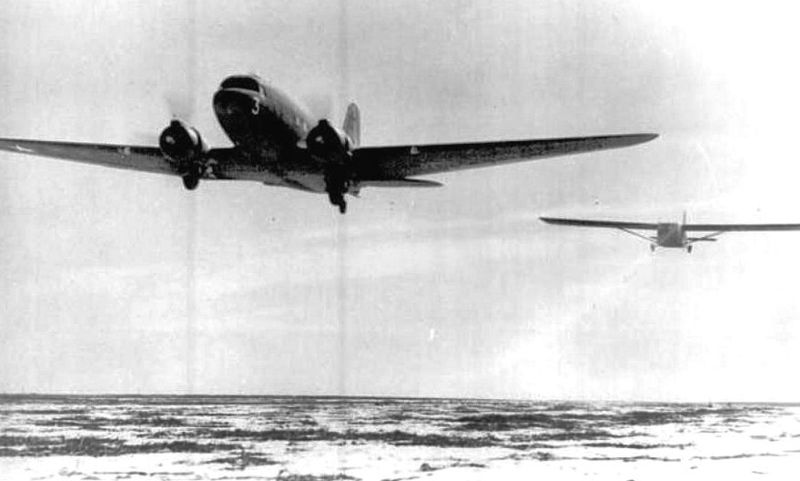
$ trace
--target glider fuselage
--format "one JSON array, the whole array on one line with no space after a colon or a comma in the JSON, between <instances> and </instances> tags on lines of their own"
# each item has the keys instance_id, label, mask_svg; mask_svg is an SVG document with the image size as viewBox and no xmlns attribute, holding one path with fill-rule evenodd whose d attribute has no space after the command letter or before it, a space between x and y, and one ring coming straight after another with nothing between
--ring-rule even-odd
<instances>
[{"instance_id":1,"label":"glider fuselage","mask_svg":"<svg viewBox=\"0 0 800 481\"><path fill-rule=\"evenodd\" d=\"M659 247L685 248L688 244L686 234L681 224L675 223L659 223L656 232L656 242Z\"/></svg>"}]
</instances>

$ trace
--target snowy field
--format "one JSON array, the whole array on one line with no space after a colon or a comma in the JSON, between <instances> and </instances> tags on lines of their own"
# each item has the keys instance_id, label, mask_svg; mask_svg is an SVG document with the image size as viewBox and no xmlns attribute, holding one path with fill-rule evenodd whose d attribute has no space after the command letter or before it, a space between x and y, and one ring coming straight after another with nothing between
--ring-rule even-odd
<instances>
[{"instance_id":1,"label":"snowy field","mask_svg":"<svg viewBox=\"0 0 800 481\"><path fill-rule=\"evenodd\" d=\"M721 405L523 402L513 401L274 397L156 397L0 396L0 480L237 480L274 479L298 481L335 480L380 480L599 479L603 480L742 479L796 479L800 470L800 406L727 404Z\"/></svg>"}]
</instances>

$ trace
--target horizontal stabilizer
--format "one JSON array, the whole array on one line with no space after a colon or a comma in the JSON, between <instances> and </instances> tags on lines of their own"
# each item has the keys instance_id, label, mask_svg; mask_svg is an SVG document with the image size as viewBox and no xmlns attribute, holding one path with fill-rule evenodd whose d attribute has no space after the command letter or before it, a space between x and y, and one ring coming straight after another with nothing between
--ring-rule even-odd
<instances>
[{"instance_id":1,"label":"horizontal stabilizer","mask_svg":"<svg viewBox=\"0 0 800 481\"><path fill-rule=\"evenodd\" d=\"M403 178L401 179L369 180L362 181L359 183L363 186L384 187L441 187L444 185L434 181L419 179L411 179Z\"/></svg>"}]
</instances>

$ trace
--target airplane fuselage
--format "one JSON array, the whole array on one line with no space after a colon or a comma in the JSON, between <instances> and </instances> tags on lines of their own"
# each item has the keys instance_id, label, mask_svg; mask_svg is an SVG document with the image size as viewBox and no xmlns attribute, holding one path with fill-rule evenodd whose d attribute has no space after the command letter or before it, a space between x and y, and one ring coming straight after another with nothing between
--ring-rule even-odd
<instances>
[{"instance_id":1,"label":"airplane fuselage","mask_svg":"<svg viewBox=\"0 0 800 481\"><path fill-rule=\"evenodd\" d=\"M236 161L219 167L225 172L237 177L260 181L270 185L282 185L321 193L325 193L324 168L300 146L313 126L310 117L284 94L254 76L244 75L235 75L224 79L213 99L214 111L221 126L240 154Z\"/></svg>"}]
</instances>

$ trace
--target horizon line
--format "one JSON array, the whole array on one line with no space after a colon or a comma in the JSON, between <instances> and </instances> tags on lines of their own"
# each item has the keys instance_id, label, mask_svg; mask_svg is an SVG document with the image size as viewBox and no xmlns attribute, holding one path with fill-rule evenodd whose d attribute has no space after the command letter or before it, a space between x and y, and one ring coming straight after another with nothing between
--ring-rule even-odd
<instances>
[{"instance_id":1,"label":"horizon line","mask_svg":"<svg viewBox=\"0 0 800 481\"><path fill-rule=\"evenodd\" d=\"M539 399L529 398L466 397L440 396L363 395L313 394L246 394L158 393L46 393L39 392L21 393L0 393L0 400L11 398L40 398L44 399L67 398L96 398L100 399L127 398L218 398L296 398L319 399L403 400L478 401L528 402L539 403L617 403L640 404L690 404L694 405L723 404L737 404L741 405L752 404L767 405L800 406L800 401L746 401L716 400L695 401L685 400L635 400L613 399L567 399L543 398Z\"/></svg>"}]
</instances>

